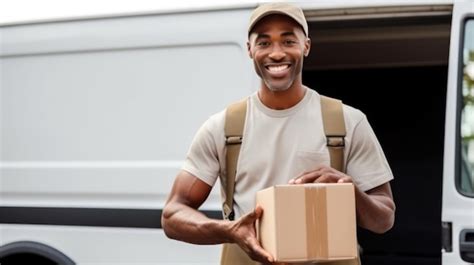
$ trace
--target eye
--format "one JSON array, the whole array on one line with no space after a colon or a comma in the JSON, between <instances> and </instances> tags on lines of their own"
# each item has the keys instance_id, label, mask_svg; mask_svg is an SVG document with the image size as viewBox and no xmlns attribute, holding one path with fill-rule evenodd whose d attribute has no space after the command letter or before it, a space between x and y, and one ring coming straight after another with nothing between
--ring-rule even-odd
<instances>
[{"instance_id":1,"label":"eye","mask_svg":"<svg viewBox=\"0 0 474 265\"><path fill-rule=\"evenodd\" d=\"M293 45L297 43L296 41L291 39L286 39L288 40L284 40L284 44L289 46Z\"/></svg>"},{"instance_id":2,"label":"eye","mask_svg":"<svg viewBox=\"0 0 474 265\"><path fill-rule=\"evenodd\" d=\"M258 43L257 41L257 46L262 47L266 47L270 45L270 42L268 41L259 41Z\"/></svg>"}]
</instances>

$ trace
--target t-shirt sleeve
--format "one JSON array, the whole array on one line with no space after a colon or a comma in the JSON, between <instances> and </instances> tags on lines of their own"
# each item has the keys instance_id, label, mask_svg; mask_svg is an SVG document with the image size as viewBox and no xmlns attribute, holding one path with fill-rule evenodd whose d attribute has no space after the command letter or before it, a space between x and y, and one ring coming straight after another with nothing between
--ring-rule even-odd
<instances>
[{"instance_id":1,"label":"t-shirt sleeve","mask_svg":"<svg viewBox=\"0 0 474 265\"><path fill-rule=\"evenodd\" d=\"M390 168L383 151L378 141L374 132L364 114L363 118L355 125L351 139L352 139L347 159L346 170L347 174L352 177L355 183L361 190L366 191L383 184L393 179L393 175Z\"/></svg>"},{"instance_id":2,"label":"t-shirt sleeve","mask_svg":"<svg viewBox=\"0 0 474 265\"><path fill-rule=\"evenodd\" d=\"M216 129L215 121L211 116L200 128L197 132L192 142L183 165L182 169L188 172L211 186L213 186L217 179L219 173L220 167L215 137L212 132Z\"/></svg>"}]
</instances>

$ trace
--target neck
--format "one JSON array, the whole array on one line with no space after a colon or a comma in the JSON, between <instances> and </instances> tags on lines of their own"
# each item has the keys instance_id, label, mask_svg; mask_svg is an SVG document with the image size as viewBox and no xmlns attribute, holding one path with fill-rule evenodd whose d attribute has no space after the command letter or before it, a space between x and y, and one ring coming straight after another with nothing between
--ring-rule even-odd
<instances>
[{"instance_id":1,"label":"neck","mask_svg":"<svg viewBox=\"0 0 474 265\"><path fill-rule=\"evenodd\" d=\"M263 104L269 108L277 110L281 110L290 108L294 106L298 103L303 99L305 95L306 87L301 84L295 84L288 89L284 91L271 91L262 81L262 85L258 92L259 98Z\"/></svg>"}]
</instances>

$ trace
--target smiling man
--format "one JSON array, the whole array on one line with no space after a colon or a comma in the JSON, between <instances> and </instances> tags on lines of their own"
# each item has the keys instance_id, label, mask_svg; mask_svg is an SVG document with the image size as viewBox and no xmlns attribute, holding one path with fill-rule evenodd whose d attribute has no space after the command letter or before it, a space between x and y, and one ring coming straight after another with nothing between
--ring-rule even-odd
<instances>
[{"instance_id":1,"label":"smiling man","mask_svg":"<svg viewBox=\"0 0 474 265\"><path fill-rule=\"evenodd\" d=\"M355 183L357 222L359 226L377 233L383 233L393 227L395 207L389 182L393 177L383 152L364 114L357 109L344 105L343 111L346 134L344 141L344 172L332 168L321 112L321 95L302 84L303 59L309 54L311 45L308 35L308 26L301 8L285 3L272 3L260 6L252 13L248 29L248 53L261 80L259 90L246 100L246 110L245 123L235 179L232 213L236 217L225 220L210 219L197 210L206 199L217 179L227 174L226 163L226 143L225 126L227 109L209 118L197 133L190 148L182 170L177 176L162 217L163 228L170 238L197 244L213 244L228 243L222 264L252 264L251 259L265 264L273 262L273 257L260 246L256 237L255 223L262 215L262 209L254 206L256 191L278 184L300 184L313 182L336 183Z\"/></svg>"}]
</instances>

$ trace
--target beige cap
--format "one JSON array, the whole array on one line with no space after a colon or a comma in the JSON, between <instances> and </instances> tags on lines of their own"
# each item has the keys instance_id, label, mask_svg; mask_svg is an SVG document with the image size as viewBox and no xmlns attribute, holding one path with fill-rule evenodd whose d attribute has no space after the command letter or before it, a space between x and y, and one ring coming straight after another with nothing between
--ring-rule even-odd
<instances>
[{"instance_id":1,"label":"beige cap","mask_svg":"<svg viewBox=\"0 0 474 265\"><path fill-rule=\"evenodd\" d=\"M279 2L277 3L272 3L264 4L256 8L251 15L248 28L248 32L249 34L257 22L266 16L273 14L281 14L286 15L290 17L296 21L303 29L306 36L308 36L308 25L303 12L302 9L294 5L287 3Z\"/></svg>"}]
</instances>

